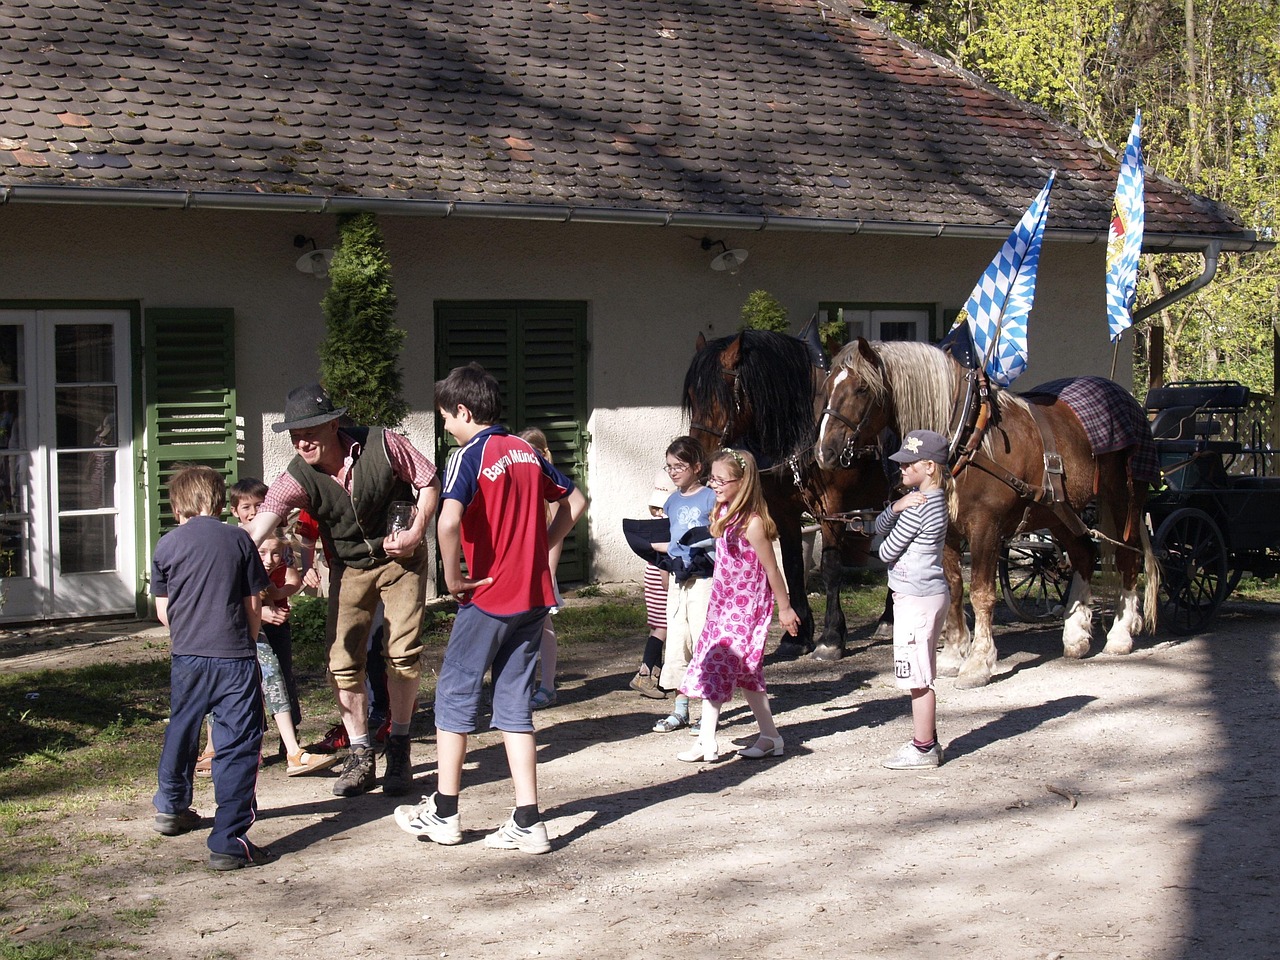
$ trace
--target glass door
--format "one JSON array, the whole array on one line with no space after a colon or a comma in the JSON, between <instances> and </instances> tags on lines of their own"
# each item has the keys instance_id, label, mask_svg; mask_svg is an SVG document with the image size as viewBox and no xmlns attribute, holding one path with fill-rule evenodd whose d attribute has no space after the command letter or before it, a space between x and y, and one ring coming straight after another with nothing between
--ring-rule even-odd
<instances>
[{"instance_id":1,"label":"glass door","mask_svg":"<svg viewBox=\"0 0 1280 960\"><path fill-rule=\"evenodd\" d=\"M130 480L129 315L125 310L0 311L0 426L10 408L19 427L0 454L6 468L0 480L0 571L5 580L4 619L81 616L132 612L134 605L133 493ZM3 379L9 355L24 357L14 376Z\"/></svg>"}]
</instances>

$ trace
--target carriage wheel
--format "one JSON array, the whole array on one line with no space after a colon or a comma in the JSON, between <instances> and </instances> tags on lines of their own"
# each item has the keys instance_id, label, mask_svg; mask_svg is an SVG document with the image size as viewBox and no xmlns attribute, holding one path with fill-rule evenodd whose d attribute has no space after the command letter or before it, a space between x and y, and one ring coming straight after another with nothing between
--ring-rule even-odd
<instances>
[{"instance_id":1,"label":"carriage wheel","mask_svg":"<svg viewBox=\"0 0 1280 960\"><path fill-rule=\"evenodd\" d=\"M1208 624L1227 595L1229 580L1226 544L1218 526L1208 514L1196 508L1186 507L1174 511L1161 523L1152 545L1161 564L1161 618L1175 633L1190 634L1198 632Z\"/></svg>"},{"instance_id":2,"label":"carriage wheel","mask_svg":"<svg viewBox=\"0 0 1280 960\"><path fill-rule=\"evenodd\" d=\"M998 564L998 575L1005 604L1016 619L1023 622L1034 622L1062 617L1074 573L1069 560L1050 536L1042 531L1034 531L1005 542Z\"/></svg>"}]
</instances>

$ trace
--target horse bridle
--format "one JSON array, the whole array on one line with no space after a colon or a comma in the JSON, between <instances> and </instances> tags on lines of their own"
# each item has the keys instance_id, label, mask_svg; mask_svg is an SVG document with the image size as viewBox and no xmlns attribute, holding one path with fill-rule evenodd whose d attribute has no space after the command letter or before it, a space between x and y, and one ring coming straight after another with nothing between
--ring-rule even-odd
<instances>
[{"instance_id":1,"label":"horse bridle","mask_svg":"<svg viewBox=\"0 0 1280 960\"><path fill-rule=\"evenodd\" d=\"M874 443L858 445L858 442L872 412L872 407L868 406L861 419L856 425L839 412L829 407L824 407L821 416L830 416L848 428L851 432L838 458L841 468L849 468L856 461L862 459L881 459L882 449L878 435Z\"/></svg>"},{"instance_id":2,"label":"horse bridle","mask_svg":"<svg viewBox=\"0 0 1280 960\"><path fill-rule=\"evenodd\" d=\"M732 389L731 393L732 407L726 412L724 424L718 439L718 446L722 448L726 447L729 433L741 410L741 383L738 370L722 370L721 374L732 381ZM707 425L691 420L690 427L691 431L700 431L712 435L716 434L714 430Z\"/></svg>"}]
</instances>

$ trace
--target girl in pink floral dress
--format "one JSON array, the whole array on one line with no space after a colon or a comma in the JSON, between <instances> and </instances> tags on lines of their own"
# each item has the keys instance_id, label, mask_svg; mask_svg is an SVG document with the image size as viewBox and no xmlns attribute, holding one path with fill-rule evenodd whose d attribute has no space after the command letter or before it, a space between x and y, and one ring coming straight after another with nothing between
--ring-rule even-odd
<instances>
[{"instance_id":1,"label":"girl in pink floral dress","mask_svg":"<svg viewBox=\"0 0 1280 960\"><path fill-rule=\"evenodd\" d=\"M800 622L792 606L771 545L778 534L763 499L757 466L751 453L725 449L713 456L708 484L717 497L710 530L717 539L715 570L705 628L698 639L680 693L704 699L697 746L678 755L685 762L712 762L719 758L716 729L721 709L740 688L761 730L756 743L737 754L749 759L783 755L784 743L774 723L763 681L762 664L765 640L775 606L783 629L795 636Z\"/></svg>"}]
</instances>

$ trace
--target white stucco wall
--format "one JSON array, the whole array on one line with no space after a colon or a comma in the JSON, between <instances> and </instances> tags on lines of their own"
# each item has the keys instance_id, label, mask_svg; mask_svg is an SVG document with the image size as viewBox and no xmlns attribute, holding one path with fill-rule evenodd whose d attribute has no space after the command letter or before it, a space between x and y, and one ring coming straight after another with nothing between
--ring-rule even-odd
<instances>
[{"instance_id":1,"label":"white stucco wall","mask_svg":"<svg viewBox=\"0 0 1280 960\"><path fill-rule=\"evenodd\" d=\"M797 329L822 302L936 302L940 310L959 308L998 247L996 242L522 222L381 217L391 258L402 326L408 331L402 356L406 397L415 412L405 426L424 451L433 450L433 305L436 300L583 300L589 308L590 520L595 577L606 582L638 578L639 566L621 538L620 519L645 515L644 502L666 444L685 428L678 409L681 386L699 331L711 338L735 331L742 302L753 289L767 289L785 304ZM323 334L322 283L295 270L294 234L310 235L324 248L336 239L335 219L329 216L22 206L0 207L0 300L137 300L145 307L230 307L235 309L238 401L246 432L245 474L274 477L290 456L287 439L271 431L290 388L317 378L316 347ZM1068 374L1108 374L1112 360L1103 308L1104 245L1048 244L1044 248L1030 338L1031 363L1019 387ZM708 235L749 251L750 258L737 276L712 271L698 241ZM1126 340L1116 378L1127 384L1130 367Z\"/></svg>"}]
</instances>

